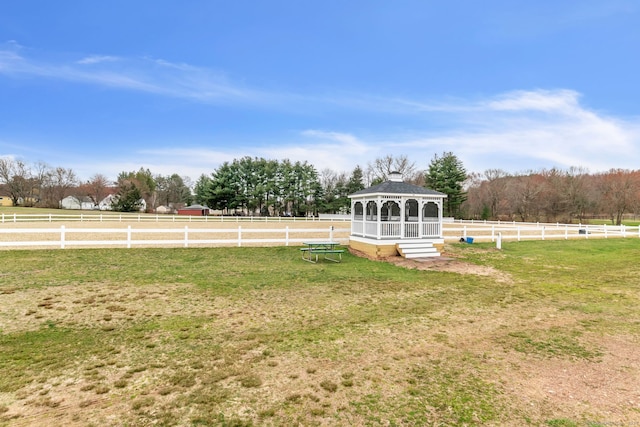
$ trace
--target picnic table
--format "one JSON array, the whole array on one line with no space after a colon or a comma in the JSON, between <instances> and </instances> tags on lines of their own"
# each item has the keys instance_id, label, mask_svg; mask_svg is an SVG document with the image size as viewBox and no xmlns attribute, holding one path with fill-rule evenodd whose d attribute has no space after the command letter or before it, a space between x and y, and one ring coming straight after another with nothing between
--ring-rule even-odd
<instances>
[{"instance_id":1,"label":"picnic table","mask_svg":"<svg viewBox=\"0 0 640 427\"><path fill-rule=\"evenodd\" d=\"M336 248L341 244L337 242L304 242L305 247L301 249L303 260L314 263L318 262L319 255L322 255L324 259L335 262L341 262L341 257L344 249ZM338 258L333 257L337 254ZM315 254L315 260L312 258Z\"/></svg>"}]
</instances>

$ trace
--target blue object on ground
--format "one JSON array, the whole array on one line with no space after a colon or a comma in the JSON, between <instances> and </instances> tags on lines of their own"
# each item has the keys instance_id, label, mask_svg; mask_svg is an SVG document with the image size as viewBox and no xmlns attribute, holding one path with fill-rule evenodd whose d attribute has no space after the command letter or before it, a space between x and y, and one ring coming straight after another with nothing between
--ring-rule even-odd
<instances>
[{"instance_id":1,"label":"blue object on ground","mask_svg":"<svg viewBox=\"0 0 640 427\"><path fill-rule=\"evenodd\" d=\"M472 237L467 237L466 240L467 243L472 244L474 240Z\"/></svg>"}]
</instances>

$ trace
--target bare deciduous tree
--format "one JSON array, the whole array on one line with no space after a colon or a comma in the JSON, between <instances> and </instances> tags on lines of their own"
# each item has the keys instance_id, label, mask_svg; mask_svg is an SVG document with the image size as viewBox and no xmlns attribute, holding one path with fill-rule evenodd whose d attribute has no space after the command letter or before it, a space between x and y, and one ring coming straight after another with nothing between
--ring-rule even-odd
<instances>
[{"instance_id":1,"label":"bare deciduous tree","mask_svg":"<svg viewBox=\"0 0 640 427\"><path fill-rule=\"evenodd\" d=\"M31 199L32 179L31 170L27 164L19 160L15 160L11 158L0 158L0 183L4 184L9 196L15 206L22 204L34 202Z\"/></svg>"},{"instance_id":2,"label":"bare deciduous tree","mask_svg":"<svg viewBox=\"0 0 640 427\"><path fill-rule=\"evenodd\" d=\"M399 172L403 177L404 181L413 183L422 179L422 174L418 171L414 162L410 160L406 155L395 156L391 155L387 155L380 158L376 158L373 163L369 163L367 167L366 174L369 181L368 185L374 184L378 182L382 182L388 179L389 175L393 172Z\"/></svg>"},{"instance_id":3,"label":"bare deciduous tree","mask_svg":"<svg viewBox=\"0 0 640 427\"><path fill-rule=\"evenodd\" d=\"M624 213L630 211L637 202L640 191L640 183L638 173L620 169L613 169L605 173L598 176L598 184L601 196L601 209L608 214L612 222L617 225L621 224Z\"/></svg>"},{"instance_id":4,"label":"bare deciduous tree","mask_svg":"<svg viewBox=\"0 0 640 427\"><path fill-rule=\"evenodd\" d=\"M78 184L75 172L71 169L60 167L56 167L55 169L51 169L46 175L45 181L42 186L42 197L40 202L43 206L51 208L60 207L60 203L68 194L70 190Z\"/></svg>"},{"instance_id":5,"label":"bare deciduous tree","mask_svg":"<svg viewBox=\"0 0 640 427\"><path fill-rule=\"evenodd\" d=\"M92 176L86 184L86 195L90 197L95 205L98 205L107 195L107 188L109 188L111 184L107 177L99 173Z\"/></svg>"}]
</instances>

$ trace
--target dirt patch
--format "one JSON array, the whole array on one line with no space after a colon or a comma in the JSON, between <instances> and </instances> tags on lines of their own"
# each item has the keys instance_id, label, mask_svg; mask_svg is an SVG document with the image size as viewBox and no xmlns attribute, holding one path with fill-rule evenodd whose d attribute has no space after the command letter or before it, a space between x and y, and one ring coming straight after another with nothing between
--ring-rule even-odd
<instances>
[{"instance_id":1,"label":"dirt patch","mask_svg":"<svg viewBox=\"0 0 640 427\"><path fill-rule=\"evenodd\" d=\"M449 272L461 274L468 274L493 277L498 281L504 283L513 283L511 276L492 267L476 265L465 261L446 253L439 257L431 257L408 259L401 256L392 256L380 258L375 258L368 255L363 252L352 249L349 249L351 253L357 256L383 262L387 262L404 268L421 270L425 270Z\"/></svg>"},{"instance_id":2,"label":"dirt patch","mask_svg":"<svg viewBox=\"0 0 640 427\"><path fill-rule=\"evenodd\" d=\"M506 390L521 400L523 406L531 413L537 412L541 418L582 418L594 425L637 425L640 419L640 375L637 368L640 364L640 355L637 350L639 342L633 337L591 337L590 341L603 349L603 356L598 360L579 360L530 358L524 363L519 355L512 358L507 356L508 364L502 364L501 378Z\"/></svg>"}]
</instances>

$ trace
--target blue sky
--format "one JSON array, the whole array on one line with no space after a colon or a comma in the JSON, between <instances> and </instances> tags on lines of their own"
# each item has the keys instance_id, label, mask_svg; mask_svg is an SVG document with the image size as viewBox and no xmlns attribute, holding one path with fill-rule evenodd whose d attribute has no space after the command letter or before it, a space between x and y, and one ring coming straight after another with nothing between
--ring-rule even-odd
<instances>
[{"instance_id":1,"label":"blue sky","mask_svg":"<svg viewBox=\"0 0 640 427\"><path fill-rule=\"evenodd\" d=\"M349 171L388 154L407 156L424 170L434 155L451 150L472 173L496 168L515 173L540 168L581 166L595 172L616 168L638 169L640 162L640 2L629 0L483 0L392 0L335 0L203 1L134 0L85 1L5 0L0 6L0 156L72 168L84 180L99 172L114 180L119 172L148 168L155 174L179 174L194 179L214 171L222 162L245 156L308 161L321 170Z\"/></svg>"}]
</instances>

